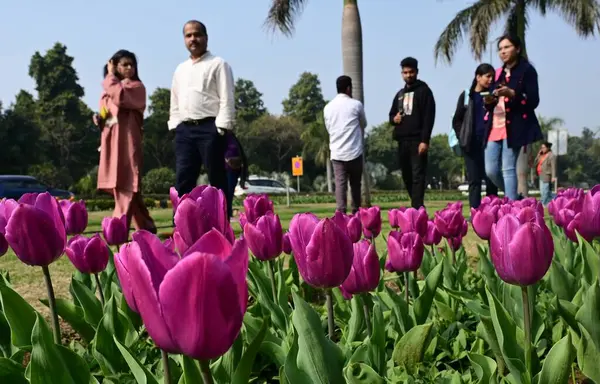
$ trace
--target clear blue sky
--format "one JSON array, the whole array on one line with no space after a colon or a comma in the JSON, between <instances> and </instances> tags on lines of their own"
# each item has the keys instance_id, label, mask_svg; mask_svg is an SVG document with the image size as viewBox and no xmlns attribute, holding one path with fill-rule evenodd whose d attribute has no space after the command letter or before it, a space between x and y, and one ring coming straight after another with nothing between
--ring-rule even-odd
<instances>
[{"instance_id":1,"label":"clear blue sky","mask_svg":"<svg viewBox=\"0 0 600 384\"><path fill-rule=\"evenodd\" d=\"M44 52L58 41L66 45L85 91L85 101L95 110L100 90L102 66L115 51L122 48L135 51L140 62L140 74L150 92L157 87L169 87L174 69L188 55L183 43L181 28L186 20L196 18L206 23L209 34L209 47L213 53L222 56L232 65L235 76L253 80L271 113L281 113L281 102L302 71L310 71L319 74L325 97L329 99L335 95L335 78L342 72L341 49L342 0L311 1L297 24L296 34L290 39L280 35L269 35L262 26L270 0L180 0L171 2L131 0L125 1L107 0L94 2L70 0L41 1L11 1L5 0L0 13L0 98L6 106L14 101L14 95L22 88L33 92L33 82L27 75L31 56L37 50ZM456 12L471 2L463 0L421 0L412 2L396 0L360 0L360 8L363 26L365 89L365 107L370 126L386 121L392 98L401 85L399 62L405 56L414 56L420 60L420 76L433 90L438 106L435 133L446 132L460 92L470 84L476 64L465 44L460 49L452 66L434 64L433 47L440 33ZM527 42L530 57L539 72L541 97L539 115L563 117L571 134L578 134L583 126L600 127L600 43L598 39L580 40L574 31L558 16L552 14L545 19L536 14L531 17ZM495 51L493 65L499 64ZM489 52L484 59L489 62Z\"/></svg>"}]
</instances>

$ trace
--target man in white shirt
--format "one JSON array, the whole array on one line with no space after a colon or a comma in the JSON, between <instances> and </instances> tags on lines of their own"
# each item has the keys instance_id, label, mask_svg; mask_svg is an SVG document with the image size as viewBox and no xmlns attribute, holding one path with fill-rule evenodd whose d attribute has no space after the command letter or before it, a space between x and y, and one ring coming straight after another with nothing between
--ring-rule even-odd
<instances>
[{"instance_id":1,"label":"man in white shirt","mask_svg":"<svg viewBox=\"0 0 600 384\"><path fill-rule=\"evenodd\" d=\"M205 168L211 185L225 192L227 184L224 158L226 143L226 135L230 134L235 122L234 91L234 82L231 68L222 58L212 55L207 49L208 34L204 24L193 19L185 24L183 30L185 44L190 53L190 58L179 65L174 73L171 90L169 129L175 130L176 174L176 188L180 197L189 192L196 186L202 163Z\"/></svg>"},{"instance_id":2,"label":"man in white shirt","mask_svg":"<svg viewBox=\"0 0 600 384\"><path fill-rule=\"evenodd\" d=\"M352 98L352 79L348 76L339 76L336 82L338 95L324 107L324 115L325 125L330 137L330 154L333 166L335 181L336 210L346 213L347 206L347 185L349 180L351 190L352 202L352 212L356 214L361 204L361 180L363 169L363 144L364 130L367 125L363 104L359 101Z\"/></svg>"}]
</instances>

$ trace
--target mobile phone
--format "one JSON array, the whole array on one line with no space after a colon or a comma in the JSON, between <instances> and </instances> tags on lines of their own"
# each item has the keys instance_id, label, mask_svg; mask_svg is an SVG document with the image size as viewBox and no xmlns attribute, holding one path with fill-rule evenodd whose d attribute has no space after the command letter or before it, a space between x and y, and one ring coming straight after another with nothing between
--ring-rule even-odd
<instances>
[{"instance_id":1,"label":"mobile phone","mask_svg":"<svg viewBox=\"0 0 600 384\"><path fill-rule=\"evenodd\" d=\"M486 91L482 92L480 92L480 95L484 97L486 96L490 96L490 92Z\"/></svg>"}]
</instances>

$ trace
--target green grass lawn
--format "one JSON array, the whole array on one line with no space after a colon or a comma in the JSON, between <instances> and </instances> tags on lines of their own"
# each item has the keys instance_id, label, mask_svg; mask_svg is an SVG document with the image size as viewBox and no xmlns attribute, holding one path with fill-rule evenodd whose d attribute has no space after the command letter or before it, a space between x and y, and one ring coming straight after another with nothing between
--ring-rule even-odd
<instances>
[{"instance_id":1,"label":"green grass lawn","mask_svg":"<svg viewBox=\"0 0 600 384\"><path fill-rule=\"evenodd\" d=\"M9 271L12 285L26 300L43 313L47 314L46 308L38 299L47 297L41 268L28 266L19 261L10 250L4 257L0 258L0 270ZM63 256L49 267L57 297L69 298L68 288L74 268L66 256ZM276 212L280 217L283 227L287 230L290 221L294 214L304 212L312 212L321 217L327 217L333 215L335 207L333 204L319 204L315 205L296 205L289 208L282 206L276 206ZM150 211L158 226L170 226L172 222L172 209L157 209ZM476 244L481 241L470 228L463 242L467 254L472 257L476 257ZM408 202L380 204L382 212L383 226L382 234L386 237L390 229L386 214L389 209L407 205ZM90 212L88 231L100 231L102 218L111 214L111 212ZM446 206L447 202L427 202L430 215ZM385 250L385 240L380 236L377 241L378 249ZM234 230L239 236L240 228L238 223L233 223ZM160 229L158 234L170 234L170 229ZM464 215L469 216L468 207L464 208Z\"/></svg>"}]
</instances>

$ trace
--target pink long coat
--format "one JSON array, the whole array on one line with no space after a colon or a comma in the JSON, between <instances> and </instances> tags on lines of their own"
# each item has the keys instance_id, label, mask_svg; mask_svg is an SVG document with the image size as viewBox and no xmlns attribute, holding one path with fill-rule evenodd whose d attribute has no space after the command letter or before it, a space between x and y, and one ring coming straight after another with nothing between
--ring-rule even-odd
<instances>
[{"instance_id":1,"label":"pink long coat","mask_svg":"<svg viewBox=\"0 0 600 384\"><path fill-rule=\"evenodd\" d=\"M146 91L142 82L133 80L120 80L112 74L108 74L103 82L103 92L100 99L100 110L104 107L110 111L109 124L102 129L97 188L112 193L116 190L130 191L135 193L141 190L141 176L143 155L142 148L142 135L143 115L146 105ZM110 124L111 119L114 123Z\"/></svg>"}]
</instances>

